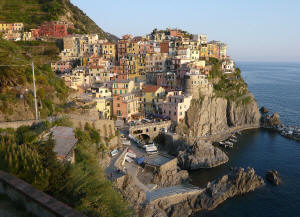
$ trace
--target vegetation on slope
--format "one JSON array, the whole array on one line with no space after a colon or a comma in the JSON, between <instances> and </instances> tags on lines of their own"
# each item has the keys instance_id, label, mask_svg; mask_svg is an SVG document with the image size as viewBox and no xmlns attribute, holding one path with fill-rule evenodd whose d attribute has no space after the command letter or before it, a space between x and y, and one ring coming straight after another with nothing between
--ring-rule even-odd
<instances>
[{"instance_id":1,"label":"vegetation on slope","mask_svg":"<svg viewBox=\"0 0 300 217\"><path fill-rule=\"evenodd\" d=\"M34 103L33 99L32 70L31 63L35 62L35 69L37 92L37 96L39 104L39 109L41 113L41 117L45 117L53 114L60 108L58 104L62 103L68 94L69 90L65 85L62 79L58 78L52 71L50 67L50 62L57 60L58 48L54 42L43 42L39 41L29 42L13 42L0 39L0 102L0 106L1 110L0 115L7 117L4 119L11 119L8 117L16 117L15 111L20 107L30 108L31 113L33 113L33 107ZM18 116L22 117L27 115L23 113Z\"/></svg>"},{"instance_id":2,"label":"vegetation on slope","mask_svg":"<svg viewBox=\"0 0 300 217\"><path fill-rule=\"evenodd\" d=\"M212 68L209 77L210 81L213 83L215 96L225 98L231 101L235 101L244 96L248 93L248 86L245 82L241 76L241 72L239 68L237 68L233 74L225 75L222 73L221 68L221 64L219 60L215 58L209 58L208 64L212 64ZM245 102L245 103L249 101L249 97L245 97L245 100L242 101Z\"/></svg>"},{"instance_id":3,"label":"vegetation on slope","mask_svg":"<svg viewBox=\"0 0 300 217\"><path fill-rule=\"evenodd\" d=\"M61 20L69 21L74 24L76 29L74 33L97 33L102 38L109 38L104 31L100 28L81 10L77 7L72 4L69 0L21 0L1 0L0 7L0 21L11 22L24 22L26 30L30 30L31 28L35 28L42 23L46 21Z\"/></svg>"},{"instance_id":4,"label":"vegetation on slope","mask_svg":"<svg viewBox=\"0 0 300 217\"><path fill-rule=\"evenodd\" d=\"M33 185L43 191L66 203L89 216L95 217L102 216L126 216L131 216L131 212L121 195L114 189L111 183L106 179L104 171L100 167L98 159L101 154L101 145L99 141L100 136L98 132L90 126L86 126L84 130L76 129L75 133L79 143L76 145L75 156L76 160L74 164L64 163L58 160L53 150L55 143L51 136L46 142L39 139L40 134L51 127L47 121L37 126L29 127L21 127L16 130L9 129L5 130L0 130L0 169L15 175Z\"/></svg>"}]
</instances>

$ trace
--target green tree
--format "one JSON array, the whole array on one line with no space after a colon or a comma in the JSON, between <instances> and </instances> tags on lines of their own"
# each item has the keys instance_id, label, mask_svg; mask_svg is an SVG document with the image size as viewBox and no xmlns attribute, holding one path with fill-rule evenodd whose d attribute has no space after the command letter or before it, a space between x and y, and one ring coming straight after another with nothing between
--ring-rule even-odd
<instances>
[{"instance_id":1,"label":"green tree","mask_svg":"<svg viewBox=\"0 0 300 217\"><path fill-rule=\"evenodd\" d=\"M31 184L39 189L43 190L48 187L49 182L48 182L50 175L48 170L42 166L42 161L41 157L37 151L29 145L24 144L22 145L16 145L14 135L8 134L6 132L6 135L2 135L0 139L1 143L0 144L0 169L8 172L9 173L13 174Z\"/></svg>"}]
</instances>

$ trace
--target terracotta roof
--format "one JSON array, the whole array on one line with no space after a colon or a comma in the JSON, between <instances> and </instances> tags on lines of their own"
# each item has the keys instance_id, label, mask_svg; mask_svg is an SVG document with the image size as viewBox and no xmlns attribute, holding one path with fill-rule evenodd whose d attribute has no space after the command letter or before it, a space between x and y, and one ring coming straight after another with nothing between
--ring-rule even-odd
<instances>
[{"instance_id":1,"label":"terracotta roof","mask_svg":"<svg viewBox=\"0 0 300 217\"><path fill-rule=\"evenodd\" d=\"M143 91L146 92L153 92L157 91L160 87L161 86L151 85L146 85L143 87Z\"/></svg>"}]
</instances>

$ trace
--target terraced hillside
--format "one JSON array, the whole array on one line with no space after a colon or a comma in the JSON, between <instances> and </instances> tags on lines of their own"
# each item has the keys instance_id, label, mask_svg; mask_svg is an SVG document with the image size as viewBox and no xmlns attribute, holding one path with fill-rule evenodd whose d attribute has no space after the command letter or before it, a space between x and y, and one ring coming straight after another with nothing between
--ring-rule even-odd
<instances>
[{"instance_id":1,"label":"terraced hillside","mask_svg":"<svg viewBox=\"0 0 300 217\"><path fill-rule=\"evenodd\" d=\"M23 22L25 25L25 29L35 28L44 21L57 20L71 21L76 27L75 33L97 33L102 38L112 39L111 38L110 34L107 34L93 21L81 10L76 6L72 4L69 0L0 0L0 21L5 22Z\"/></svg>"}]
</instances>

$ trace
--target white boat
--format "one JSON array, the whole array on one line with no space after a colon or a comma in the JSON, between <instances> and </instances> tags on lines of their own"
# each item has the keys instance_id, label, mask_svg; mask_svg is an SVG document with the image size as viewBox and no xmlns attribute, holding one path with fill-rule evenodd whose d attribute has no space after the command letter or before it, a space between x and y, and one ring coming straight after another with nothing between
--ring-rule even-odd
<instances>
[{"instance_id":1,"label":"white boat","mask_svg":"<svg viewBox=\"0 0 300 217\"><path fill-rule=\"evenodd\" d=\"M229 141L226 141L225 144L226 145L231 148L233 147L233 143Z\"/></svg>"},{"instance_id":2,"label":"white boat","mask_svg":"<svg viewBox=\"0 0 300 217\"><path fill-rule=\"evenodd\" d=\"M147 155L148 153L149 155L158 153L158 151L157 150L153 150L151 151L147 151Z\"/></svg>"},{"instance_id":3,"label":"white boat","mask_svg":"<svg viewBox=\"0 0 300 217\"><path fill-rule=\"evenodd\" d=\"M237 143L236 142L238 141L236 139L232 139L232 138L228 140L231 142Z\"/></svg>"},{"instance_id":4,"label":"white boat","mask_svg":"<svg viewBox=\"0 0 300 217\"><path fill-rule=\"evenodd\" d=\"M150 145L146 147L146 151L148 154L157 153L158 151L157 147L153 144L154 145Z\"/></svg>"}]
</instances>

